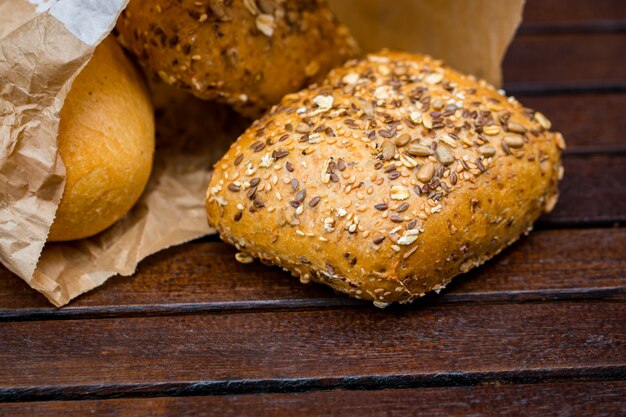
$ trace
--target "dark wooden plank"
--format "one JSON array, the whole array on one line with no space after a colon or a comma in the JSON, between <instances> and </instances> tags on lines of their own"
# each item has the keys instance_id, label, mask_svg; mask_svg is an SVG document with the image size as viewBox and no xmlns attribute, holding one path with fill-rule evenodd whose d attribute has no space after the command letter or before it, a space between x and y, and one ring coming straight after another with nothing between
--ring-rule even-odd
<instances>
[{"instance_id":1,"label":"dark wooden plank","mask_svg":"<svg viewBox=\"0 0 626 417\"><path fill-rule=\"evenodd\" d=\"M524 12L524 23L533 24L537 23L560 24L585 23L589 22L626 21L626 3L622 0L576 0L572 1L554 0L526 0Z\"/></svg>"},{"instance_id":2,"label":"dark wooden plank","mask_svg":"<svg viewBox=\"0 0 626 417\"><path fill-rule=\"evenodd\" d=\"M532 95L518 95L517 98L526 106L542 112L548 116L553 124L553 128L563 133L568 145L567 153L621 151L626 153L626 118L624 114L626 107L626 93L613 93L599 94L584 93L580 94Z\"/></svg>"},{"instance_id":3,"label":"dark wooden plank","mask_svg":"<svg viewBox=\"0 0 626 417\"><path fill-rule=\"evenodd\" d=\"M97 320L0 322L0 369L4 370L0 383L0 400L76 399L85 396L108 397L130 392L148 394L197 394L366 386L475 384L487 381L553 378L622 378L626 376L626 302L568 303L548 303L410 306L382 311L371 307L334 310L197 315Z\"/></svg>"},{"instance_id":4,"label":"dark wooden plank","mask_svg":"<svg viewBox=\"0 0 626 417\"><path fill-rule=\"evenodd\" d=\"M269 394L151 398L74 401L65 401L0 404L0 416L13 417L49 417L61 415L65 417L95 415L102 417L132 417L137 416L168 417L176 415L201 416L269 416L273 417L290 416L367 416L403 417L413 415L437 417L462 416L582 416L607 417L620 415L626 407L626 382L621 381L533 384L407 389L386 389L375 391L356 391L340 390L285 394Z\"/></svg>"},{"instance_id":5,"label":"dark wooden plank","mask_svg":"<svg viewBox=\"0 0 626 417\"><path fill-rule=\"evenodd\" d=\"M330 307L356 303L320 285L303 285L283 271L256 263L244 265L234 261L235 249L220 242L197 242L169 249L153 256L141 263L138 271L132 278L115 277L96 290L87 294L60 310L50 306L45 299L7 271L0 271L0 320L10 320L43 318L92 317L99 315L128 315L165 313L179 311L212 311L224 309L257 309L323 306ZM440 295L431 297L431 301L440 303L474 301L572 299L600 299L622 297L626 294L626 229L538 230L479 269L457 279Z\"/></svg>"},{"instance_id":6,"label":"dark wooden plank","mask_svg":"<svg viewBox=\"0 0 626 417\"><path fill-rule=\"evenodd\" d=\"M626 167L626 155L582 155L569 155L564 159L565 175L560 187L560 200L552 213L542 218L541 222L545 225L566 225L590 223L624 223L626 219Z\"/></svg>"},{"instance_id":7,"label":"dark wooden plank","mask_svg":"<svg viewBox=\"0 0 626 417\"><path fill-rule=\"evenodd\" d=\"M453 282L446 293L440 295L441 299L451 301L478 301L510 299L517 300L559 299L562 294L564 299L577 296L595 298L623 296L626 285L626 229L574 229L538 231L523 239L490 262Z\"/></svg>"},{"instance_id":8,"label":"dark wooden plank","mask_svg":"<svg viewBox=\"0 0 626 417\"><path fill-rule=\"evenodd\" d=\"M609 33L562 34L556 35L531 35L517 36L512 43L505 57L503 68L505 89L518 91L526 89L533 89L539 86L546 88L571 88L583 85L598 86L626 86L626 56L623 52L626 44L626 32Z\"/></svg>"}]
</instances>

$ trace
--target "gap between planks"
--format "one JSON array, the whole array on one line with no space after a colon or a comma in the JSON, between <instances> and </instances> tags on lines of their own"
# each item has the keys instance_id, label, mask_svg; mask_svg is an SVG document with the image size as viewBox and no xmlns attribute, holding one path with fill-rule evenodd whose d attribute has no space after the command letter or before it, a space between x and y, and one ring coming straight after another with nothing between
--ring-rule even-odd
<instances>
[{"instance_id":1,"label":"gap between planks","mask_svg":"<svg viewBox=\"0 0 626 417\"><path fill-rule=\"evenodd\" d=\"M574 22L564 22L560 23L548 22L534 22L522 23L518 29L515 37L520 37L528 35L546 35L557 36L563 34L578 34L611 33L626 33L626 21L620 20L608 20L606 21Z\"/></svg>"},{"instance_id":2,"label":"gap between planks","mask_svg":"<svg viewBox=\"0 0 626 417\"><path fill-rule=\"evenodd\" d=\"M276 417L300 415L323 416L342 416L367 415L388 417L414 415L416 410L434 417L492 415L512 416L529 415L554 415L587 416L592 409L595 416L618 415L623 408L623 396L626 391L625 381L575 382L566 382L508 385L491 384L468 387L443 387L396 389L392 388L375 391L351 390L331 390L302 393L280 393L216 396L158 397L140 399L130 398L99 400L7 403L0 404L0 416L20 417L65 415L69 417L91 415L125 417L135 416L208 415L232 416L253 415Z\"/></svg>"},{"instance_id":3,"label":"gap between planks","mask_svg":"<svg viewBox=\"0 0 626 417\"><path fill-rule=\"evenodd\" d=\"M287 312L294 313L309 311L352 309L375 309L369 302L354 299L341 295L336 297L321 298L260 300L181 303L100 307L83 307L59 309L50 308L15 311L0 311L0 323L34 321L87 320L183 316L192 315L210 315ZM515 291L499 293L445 294L429 294L408 305L391 305L385 309L391 313L406 311L413 305L423 308L431 306L459 306L529 304L537 304L557 302L580 303L622 303L626 301L626 287L605 287L594 289L559 289L528 291Z\"/></svg>"},{"instance_id":4,"label":"gap between planks","mask_svg":"<svg viewBox=\"0 0 626 417\"><path fill-rule=\"evenodd\" d=\"M524 370L504 371L435 373L422 375L395 375L355 376L332 378L294 378L255 380L195 381L173 383L146 383L49 387L0 389L0 403L47 401L65 401L124 398L180 397L191 396L284 393L294 393L337 390L361 390L374 391L392 388L399 389L442 387L466 387L490 384L504 385L570 382L619 381L626 380L626 365L615 365L584 368L528 369Z\"/></svg>"}]
</instances>

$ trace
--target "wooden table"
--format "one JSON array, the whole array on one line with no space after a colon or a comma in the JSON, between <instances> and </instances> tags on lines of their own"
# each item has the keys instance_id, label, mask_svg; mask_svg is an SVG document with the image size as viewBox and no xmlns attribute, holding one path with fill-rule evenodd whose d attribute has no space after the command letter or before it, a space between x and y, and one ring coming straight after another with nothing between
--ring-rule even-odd
<instances>
[{"instance_id":1,"label":"wooden table","mask_svg":"<svg viewBox=\"0 0 626 417\"><path fill-rule=\"evenodd\" d=\"M505 88L527 105L546 113L568 141L562 195L556 210L537 224L536 231L483 267L457 279L446 291L408 306L379 310L315 285L303 286L279 269L233 262L234 250L211 237L162 252L144 261L133 278L116 278L63 309L55 309L5 269L0 271L0 416L63 415L67 416L196 415L462 415L626 415L626 76L626 2L618 0L529 0L524 23L505 61Z\"/></svg>"}]
</instances>

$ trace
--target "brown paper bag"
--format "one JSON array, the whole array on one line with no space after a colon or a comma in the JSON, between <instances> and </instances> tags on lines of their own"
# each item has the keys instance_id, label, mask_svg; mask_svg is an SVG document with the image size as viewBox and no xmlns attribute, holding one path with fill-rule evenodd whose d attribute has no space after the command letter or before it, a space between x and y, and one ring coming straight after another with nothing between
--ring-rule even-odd
<instances>
[{"instance_id":1,"label":"brown paper bag","mask_svg":"<svg viewBox=\"0 0 626 417\"><path fill-rule=\"evenodd\" d=\"M375 51L385 48L428 54L444 60L446 64L462 72L473 74L499 87L501 80L501 61L511 40L522 18L523 0L329 0L340 20L347 24L362 48L367 51Z\"/></svg>"},{"instance_id":2,"label":"brown paper bag","mask_svg":"<svg viewBox=\"0 0 626 417\"><path fill-rule=\"evenodd\" d=\"M212 164L249 123L223 107L200 101L161 86L155 88L155 101L157 109L157 150L151 179L143 195L129 214L109 229L94 237L74 242L45 244L63 190L65 173L56 145L60 109L73 80L90 58L96 45L110 32L127 0L5 0L0 5L0 262L59 307L80 294L96 287L115 274L131 275L142 259L160 250L211 233L206 221L203 202ZM464 71L499 82L501 58L521 18L523 0L358 0L331 0L339 16L350 28L365 50L372 51L384 47L429 53Z\"/></svg>"}]
</instances>

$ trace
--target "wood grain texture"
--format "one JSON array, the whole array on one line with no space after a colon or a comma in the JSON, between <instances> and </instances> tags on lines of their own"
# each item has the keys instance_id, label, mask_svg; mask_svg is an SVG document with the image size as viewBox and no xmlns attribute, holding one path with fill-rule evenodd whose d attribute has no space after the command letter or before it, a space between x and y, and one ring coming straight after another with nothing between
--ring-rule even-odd
<instances>
[{"instance_id":1,"label":"wood grain texture","mask_svg":"<svg viewBox=\"0 0 626 417\"><path fill-rule=\"evenodd\" d=\"M567 148L566 153L601 152L607 152L618 151L626 153L626 118L624 114L626 107L626 93L605 93L599 94L582 93L578 94L530 95L520 95L516 96L523 105L545 113L553 123L553 129L562 132L567 142Z\"/></svg>"},{"instance_id":2,"label":"wood grain texture","mask_svg":"<svg viewBox=\"0 0 626 417\"><path fill-rule=\"evenodd\" d=\"M565 176L559 187L561 197L554 211L540 220L540 224L551 226L559 225L563 226L591 224L623 224L626 220L626 159L626 155L568 155L564 160Z\"/></svg>"},{"instance_id":3,"label":"wood grain texture","mask_svg":"<svg viewBox=\"0 0 626 417\"><path fill-rule=\"evenodd\" d=\"M622 0L573 0L568 1L558 0L526 0L526 5L524 11L524 23L541 23L569 25L578 23L626 21L626 3Z\"/></svg>"},{"instance_id":4,"label":"wood grain texture","mask_svg":"<svg viewBox=\"0 0 626 417\"><path fill-rule=\"evenodd\" d=\"M386 389L375 391L354 391L344 390L320 391L304 393L236 395L197 397L143 398L102 400L39 402L14 404L0 404L0 416L13 417L49 417L61 415L65 417L80 417L91 415L102 417L167 417L178 415L201 417L206 416L256 416L261 417L304 416L369 416L402 417L416 415L424 417L475 416L536 416L601 417L619 416L625 407L626 381L603 381L594 382L535 384L408 389Z\"/></svg>"},{"instance_id":5,"label":"wood grain texture","mask_svg":"<svg viewBox=\"0 0 626 417\"><path fill-rule=\"evenodd\" d=\"M176 247L146 259L133 278L115 278L60 311L3 268L0 272L0 416L74 416L281 415L465 416L488 415L523 416L623 416L626 402L626 228L607 227L626 222L626 58L626 2L619 0L526 0L525 21L504 62L505 87L526 105L544 112L568 140L562 196L553 214L542 218L536 231L483 267L456 280L447 290L410 306L396 307L381 311L337 295L323 286L304 286L279 269L233 262L234 249L211 238ZM35 401L7 404L1 401Z\"/></svg>"},{"instance_id":6,"label":"wood grain texture","mask_svg":"<svg viewBox=\"0 0 626 417\"><path fill-rule=\"evenodd\" d=\"M133 277L114 277L97 290L84 295L62 310L49 306L46 300L5 269L0 271L0 320L9 320L98 317L104 315L142 315L186 311L205 311L347 306L360 304L319 285L304 285L279 269L267 267L256 263L244 265L234 261L235 249L228 245L215 241L192 243L172 248L154 255L140 264L138 271ZM456 279L445 291L424 301L436 303L517 300L551 300L624 298L626 291L626 229L538 230L480 268Z\"/></svg>"},{"instance_id":7,"label":"wood grain texture","mask_svg":"<svg viewBox=\"0 0 626 417\"><path fill-rule=\"evenodd\" d=\"M0 399L70 399L94 396L114 396L122 393L165 394L224 393L364 386L475 384L484 381L579 377L623 378L626 373L626 302L568 303L560 303L406 306L380 311L370 307L335 310L198 315L117 319L19 322L0 323L0 369L4 370L0 384Z\"/></svg>"},{"instance_id":8,"label":"wood grain texture","mask_svg":"<svg viewBox=\"0 0 626 417\"><path fill-rule=\"evenodd\" d=\"M518 91L539 86L543 88L574 88L582 85L605 86L624 86L626 82L626 56L623 52L626 41L626 33L616 32L612 33L570 33L554 35L525 35L516 37L510 46L503 64L504 88Z\"/></svg>"}]
</instances>

